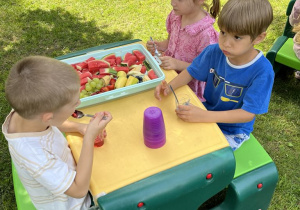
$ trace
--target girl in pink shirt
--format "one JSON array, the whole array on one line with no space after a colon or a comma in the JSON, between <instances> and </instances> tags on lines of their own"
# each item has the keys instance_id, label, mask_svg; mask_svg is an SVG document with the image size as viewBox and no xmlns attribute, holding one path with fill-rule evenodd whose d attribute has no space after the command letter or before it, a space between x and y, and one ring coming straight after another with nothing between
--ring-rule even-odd
<instances>
[{"instance_id":1,"label":"girl in pink shirt","mask_svg":"<svg viewBox=\"0 0 300 210\"><path fill-rule=\"evenodd\" d=\"M156 45L159 51L163 52L164 56L160 58L162 62L161 67L167 70L173 69L179 72L187 68L195 57L201 53L206 46L218 42L218 34L213 27L216 18L220 10L220 0L213 0L212 7L208 9L208 5L204 2L207 0L171 0L171 4L173 9L168 16L166 22L166 26L168 34L168 39L163 41L147 41L147 48L150 52L154 53L154 44ZM194 79L188 84L201 101L205 101L203 96L205 85L205 83ZM206 11L209 10L210 14Z\"/></svg>"}]
</instances>

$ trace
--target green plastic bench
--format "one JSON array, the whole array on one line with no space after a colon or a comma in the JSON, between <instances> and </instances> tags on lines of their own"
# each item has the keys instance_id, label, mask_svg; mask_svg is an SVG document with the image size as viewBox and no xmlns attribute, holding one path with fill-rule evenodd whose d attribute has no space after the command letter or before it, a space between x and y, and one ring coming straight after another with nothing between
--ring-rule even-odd
<instances>
[{"instance_id":1,"label":"green plastic bench","mask_svg":"<svg viewBox=\"0 0 300 210\"><path fill-rule=\"evenodd\" d=\"M223 209L224 210L230 209L231 210L240 210L267 209L269 205L275 190L278 179L278 174L277 169L274 163L268 154L261 145L255 138L251 133L250 139L243 144L239 149L234 152L234 154L236 161L236 168L234 178L229 186L227 190L225 199L223 203L212 209L217 210Z\"/></svg>"},{"instance_id":2,"label":"green plastic bench","mask_svg":"<svg viewBox=\"0 0 300 210\"><path fill-rule=\"evenodd\" d=\"M273 66L274 72L276 73L281 69L284 67L288 67L293 69L300 70L300 62L298 58L296 56L293 50L293 42L292 38L294 37L294 33L292 31L292 27L289 22L289 16L291 13L295 0L291 0L288 5L286 12L287 19L283 33L283 35L277 38L273 44L273 45L269 51L267 52L266 57L271 63Z\"/></svg>"},{"instance_id":3,"label":"green plastic bench","mask_svg":"<svg viewBox=\"0 0 300 210\"><path fill-rule=\"evenodd\" d=\"M32 203L30 198L26 190L21 182L19 178L13 162L11 162L12 164L12 170L14 189L15 193L15 197L17 205L18 210L34 210L36 209Z\"/></svg>"}]
</instances>

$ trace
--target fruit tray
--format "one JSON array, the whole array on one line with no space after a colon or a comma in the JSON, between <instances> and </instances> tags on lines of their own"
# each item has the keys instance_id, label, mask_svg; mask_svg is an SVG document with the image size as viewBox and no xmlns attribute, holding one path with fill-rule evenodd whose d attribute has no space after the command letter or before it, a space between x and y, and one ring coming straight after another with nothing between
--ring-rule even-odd
<instances>
[{"instance_id":1,"label":"fruit tray","mask_svg":"<svg viewBox=\"0 0 300 210\"><path fill-rule=\"evenodd\" d=\"M97 104L107 102L105 101L113 100L118 98L127 96L156 87L161 81L165 79L165 76L163 72L160 68L157 62L144 46L140 44L132 44L124 46L113 48L112 49L104 50L93 51L86 54L66 59L60 60L71 65L77 63L85 61L91 57L93 57L96 59L101 59L105 56L110 54L114 54L117 56L125 57L124 56L127 52L132 53L133 50L138 50L145 55L145 60L150 66L156 74L157 78L132 85L115 89L86 97L80 99L82 103L76 108L81 108ZM144 74L147 75L147 72Z\"/></svg>"}]
</instances>

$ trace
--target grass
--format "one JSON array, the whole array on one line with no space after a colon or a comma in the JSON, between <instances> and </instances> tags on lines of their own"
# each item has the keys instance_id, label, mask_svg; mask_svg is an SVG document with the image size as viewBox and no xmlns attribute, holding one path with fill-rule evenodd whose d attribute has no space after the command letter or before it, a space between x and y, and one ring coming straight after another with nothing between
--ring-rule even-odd
<instances>
[{"instance_id":1,"label":"grass","mask_svg":"<svg viewBox=\"0 0 300 210\"><path fill-rule=\"evenodd\" d=\"M170 1L154 0L117 0L113 1L97 0L80 0L76 1L68 0L54 0L50 1L34 0L12 0L1 2L0 25L0 72L0 117L2 123L10 109L5 99L4 92L4 83L12 64L25 56L32 55L42 55L53 57L107 43L131 39L141 39L146 42L150 35L157 39L164 39L168 36L165 27L165 20L171 9ZM300 209L299 150L300 128L300 96L300 82L294 79L291 70L286 70L287 74L280 74L276 76L273 92L268 114L258 116L255 126L254 135L261 143L273 159L279 171L279 181L269 209L273 210L278 209ZM1 133L0 156L0 168L1 172L0 189L1 198L0 205L3 209L16 209L12 180L10 158L5 138ZM274 10L274 20L268 31L268 35L265 41L257 47L266 53L276 38L281 35L286 20L285 11L289 0L278 1L270 0ZM222 0L223 5L226 0Z\"/></svg>"}]
</instances>

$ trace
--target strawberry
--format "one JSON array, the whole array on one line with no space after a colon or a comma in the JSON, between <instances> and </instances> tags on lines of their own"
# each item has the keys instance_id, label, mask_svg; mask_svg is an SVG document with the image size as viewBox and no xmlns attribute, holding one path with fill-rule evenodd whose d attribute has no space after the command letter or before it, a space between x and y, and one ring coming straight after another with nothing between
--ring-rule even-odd
<instances>
[{"instance_id":1,"label":"strawberry","mask_svg":"<svg viewBox=\"0 0 300 210\"><path fill-rule=\"evenodd\" d=\"M104 88L103 86L100 90L100 92L106 92L110 90L106 85Z\"/></svg>"}]
</instances>

